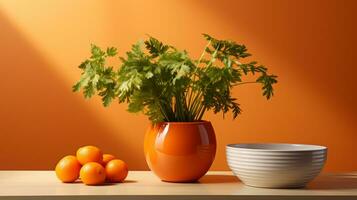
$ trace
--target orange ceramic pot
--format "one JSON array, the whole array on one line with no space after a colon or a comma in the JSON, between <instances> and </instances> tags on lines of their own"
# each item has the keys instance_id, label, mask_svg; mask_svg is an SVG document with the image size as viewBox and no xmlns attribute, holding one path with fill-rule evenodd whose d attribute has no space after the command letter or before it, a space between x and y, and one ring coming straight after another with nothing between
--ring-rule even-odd
<instances>
[{"instance_id":1,"label":"orange ceramic pot","mask_svg":"<svg viewBox=\"0 0 357 200\"><path fill-rule=\"evenodd\" d=\"M165 122L156 124L149 127L145 137L144 148L147 163L149 167L161 180L171 182L192 182L196 181L204 175L209 169L214 159L216 151L216 140L213 127L209 121L201 121L199 122Z\"/></svg>"}]
</instances>

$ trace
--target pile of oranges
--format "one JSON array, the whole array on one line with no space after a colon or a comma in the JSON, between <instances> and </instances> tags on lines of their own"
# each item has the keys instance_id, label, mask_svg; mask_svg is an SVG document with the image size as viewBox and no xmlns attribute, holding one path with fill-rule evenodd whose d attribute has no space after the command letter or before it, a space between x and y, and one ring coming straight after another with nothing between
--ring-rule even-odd
<instances>
[{"instance_id":1,"label":"pile of oranges","mask_svg":"<svg viewBox=\"0 0 357 200\"><path fill-rule=\"evenodd\" d=\"M79 177L83 183L87 185L100 185L106 182L123 182L127 176L128 172L128 168L126 163L121 160L117 159L111 154L103 154L101 150L97 147L93 146L85 146L78 149L76 153L76 156L70 155L63 157L57 164L55 170L57 176L62 182L67 183L75 182Z\"/></svg>"}]
</instances>

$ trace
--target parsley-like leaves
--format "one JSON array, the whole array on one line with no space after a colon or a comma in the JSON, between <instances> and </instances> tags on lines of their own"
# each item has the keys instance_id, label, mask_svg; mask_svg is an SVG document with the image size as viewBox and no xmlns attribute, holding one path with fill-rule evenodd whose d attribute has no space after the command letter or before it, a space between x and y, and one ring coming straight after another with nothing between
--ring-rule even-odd
<instances>
[{"instance_id":1,"label":"parsley-like leaves","mask_svg":"<svg viewBox=\"0 0 357 200\"><path fill-rule=\"evenodd\" d=\"M121 66L116 70L106 64L106 58L117 56L117 48L109 47L105 51L95 45L91 46L91 56L78 66L82 71L81 79L73 87L73 91L83 90L85 98L89 98L96 94L101 95L104 106L108 106L114 99L118 99L119 103L128 102L128 112L143 112L152 122L173 121L201 121L206 110L212 110L216 113L220 112L224 114L231 111L235 119L241 112L240 106L237 102L237 99L231 96L231 91L234 86L249 83L258 83L262 85L263 96L269 99L273 96L273 85L277 83L277 76L269 74L267 68L254 61L242 64L241 59L251 56L244 45L240 45L233 41L216 39L209 35L203 34L208 43L198 61L191 59L186 51L180 51L170 45L166 45L151 36L147 41L135 43L125 57L120 57ZM258 76L254 82L246 82L242 81L245 75Z\"/></svg>"}]
</instances>

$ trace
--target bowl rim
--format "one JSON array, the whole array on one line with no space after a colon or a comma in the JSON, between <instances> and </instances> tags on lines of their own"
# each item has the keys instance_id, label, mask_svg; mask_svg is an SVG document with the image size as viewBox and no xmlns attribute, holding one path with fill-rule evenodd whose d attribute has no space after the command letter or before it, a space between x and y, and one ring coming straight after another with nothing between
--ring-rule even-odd
<instances>
[{"instance_id":1,"label":"bowl rim","mask_svg":"<svg viewBox=\"0 0 357 200\"><path fill-rule=\"evenodd\" d=\"M285 143L231 143L233 144L228 144L226 145L226 149L239 150L251 151L262 152L305 152L318 151L325 150L329 149L325 146L312 144L305 144ZM284 146L297 147L295 150L294 148L288 149L277 149L261 148L255 147L254 149L254 146ZM298 148L300 147L301 149Z\"/></svg>"}]
</instances>

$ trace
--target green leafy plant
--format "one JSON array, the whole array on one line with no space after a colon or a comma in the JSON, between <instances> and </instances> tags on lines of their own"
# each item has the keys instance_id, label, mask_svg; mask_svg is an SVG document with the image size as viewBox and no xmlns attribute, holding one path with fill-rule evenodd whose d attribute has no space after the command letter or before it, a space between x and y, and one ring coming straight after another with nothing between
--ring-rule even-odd
<instances>
[{"instance_id":1,"label":"green leafy plant","mask_svg":"<svg viewBox=\"0 0 357 200\"><path fill-rule=\"evenodd\" d=\"M246 47L233 41L216 39L207 34L203 34L207 42L201 56L195 60L191 58L186 51L179 50L172 46L164 44L151 36L145 41L141 41L133 45L130 51L126 53L126 57L119 57L121 62L120 67L116 69L105 64L108 57L113 57L117 55L117 49L113 47L103 50L95 45L91 46L91 56L78 66L82 71L81 79L73 87L73 91L78 92L82 87L85 99L97 94L101 96L104 106L108 106L114 99L118 99L119 103L128 103L128 111L133 113L142 112L153 122L171 121L184 122L198 121L202 119L206 111L211 110L215 113L222 112L223 115L231 110L234 119L242 112L236 99L230 95L234 86L250 83L258 83L262 85L263 96L269 99L273 96L273 85L277 83L277 76L268 74L267 68L254 61L244 63L240 60L250 56ZM243 81L242 77L248 75L258 76L254 81Z\"/></svg>"}]
</instances>

